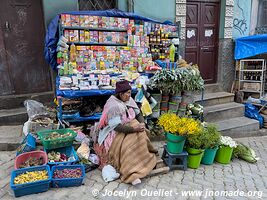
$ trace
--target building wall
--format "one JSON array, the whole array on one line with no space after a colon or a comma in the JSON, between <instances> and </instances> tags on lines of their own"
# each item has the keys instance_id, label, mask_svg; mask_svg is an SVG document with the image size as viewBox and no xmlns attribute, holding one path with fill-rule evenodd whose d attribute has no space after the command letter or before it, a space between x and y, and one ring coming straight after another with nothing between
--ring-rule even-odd
<instances>
[{"instance_id":1,"label":"building wall","mask_svg":"<svg viewBox=\"0 0 267 200\"><path fill-rule=\"evenodd\" d=\"M234 59L234 44L232 39L233 27L234 5L234 0L221 0L220 3L221 8L220 11L220 28L219 33L218 56L218 69L217 82L223 87L225 91L230 91L231 86L234 79L235 68ZM176 21L181 21L181 25L180 50L182 57L184 57L185 49L185 45L186 23L186 0L176 0Z\"/></svg>"},{"instance_id":2,"label":"building wall","mask_svg":"<svg viewBox=\"0 0 267 200\"><path fill-rule=\"evenodd\" d=\"M233 29L233 38L237 38L247 36L249 35L250 28L250 24L251 6L251 0L235 0L234 6L234 10Z\"/></svg>"},{"instance_id":3,"label":"building wall","mask_svg":"<svg viewBox=\"0 0 267 200\"><path fill-rule=\"evenodd\" d=\"M78 10L78 0L64 0L64 2L61 0L43 0L43 5L46 28L48 26L50 22L57 14L68 11L74 11Z\"/></svg>"}]
</instances>

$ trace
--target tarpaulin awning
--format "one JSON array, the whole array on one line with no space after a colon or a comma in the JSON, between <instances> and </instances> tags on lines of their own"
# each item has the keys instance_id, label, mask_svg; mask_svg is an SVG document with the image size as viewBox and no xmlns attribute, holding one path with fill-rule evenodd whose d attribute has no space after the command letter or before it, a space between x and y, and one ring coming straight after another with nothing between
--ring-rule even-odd
<instances>
[{"instance_id":1,"label":"tarpaulin awning","mask_svg":"<svg viewBox=\"0 0 267 200\"><path fill-rule=\"evenodd\" d=\"M44 49L45 59L54 70L56 70L57 66L56 57L56 53L57 43L59 38L58 31L58 26L59 18L60 14L58 14L50 23L47 30L45 38L45 47ZM150 22L166 24L171 25L175 25L169 21L163 22L164 23L149 18L138 15L134 13L124 12L116 9L112 9L110 10L90 11L81 11L63 12L62 14L83 15L99 16L116 17L122 17L132 19L145 21Z\"/></svg>"},{"instance_id":2,"label":"tarpaulin awning","mask_svg":"<svg viewBox=\"0 0 267 200\"><path fill-rule=\"evenodd\" d=\"M260 54L267 53L267 34L263 34L259 35L256 35L238 38L235 41L235 59L237 60L254 56Z\"/></svg>"}]
</instances>

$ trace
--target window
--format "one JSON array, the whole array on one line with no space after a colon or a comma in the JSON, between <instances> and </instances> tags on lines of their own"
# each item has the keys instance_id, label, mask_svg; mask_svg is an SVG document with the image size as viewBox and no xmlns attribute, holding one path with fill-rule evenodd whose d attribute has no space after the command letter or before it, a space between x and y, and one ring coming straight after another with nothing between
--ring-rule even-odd
<instances>
[{"instance_id":1,"label":"window","mask_svg":"<svg viewBox=\"0 0 267 200\"><path fill-rule=\"evenodd\" d=\"M117 0L79 0L79 10L104 10L117 8Z\"/></svg>"},{"instance_id":2,"label":"window","mask_svg":"<svg viewBox=\"0 0 267 200\"><path fill-rule=\"evenodd\" d=\"M256 31L256 34L262 34L267 33L267 0L259 0L258 15L258 19Z\"/></svg>"}]
</instances>

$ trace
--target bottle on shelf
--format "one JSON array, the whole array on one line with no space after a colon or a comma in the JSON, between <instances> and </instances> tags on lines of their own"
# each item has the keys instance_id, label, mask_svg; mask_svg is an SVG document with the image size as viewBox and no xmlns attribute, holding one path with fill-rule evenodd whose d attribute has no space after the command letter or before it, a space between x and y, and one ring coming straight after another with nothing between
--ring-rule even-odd
<instances>
[{"instance_id":1,"label":"bottle on shelf","mask_svg":"<svg viewBox=\"0 0 267 200\"><path fill-rule=\"evenodd\" d=\"M73 42L70 47L70 62L76 62L76 47Z\"/></svg>"},{"instance_id":2,"label":"bottle on shelf","mask_svg":"<svg viewBox=\"0 0 267 200\"><path fill-rule=\"evenodd\" d=\"M170 55L170 62L174 62L175 60L175 47L173 43L172 43L169 49Z\"/></svg>"}]
</instances>

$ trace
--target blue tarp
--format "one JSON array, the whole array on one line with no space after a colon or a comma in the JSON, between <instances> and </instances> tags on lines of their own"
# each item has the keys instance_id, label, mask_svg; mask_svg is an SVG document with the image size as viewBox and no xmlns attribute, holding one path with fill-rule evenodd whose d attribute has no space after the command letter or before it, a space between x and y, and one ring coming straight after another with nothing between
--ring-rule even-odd
<instances>
[{"instance_id":1,"label":"blue tarp","mask_svg":"<svg viewBox=\"0 0 267 200\"><path fill-rule=\"evenodd\" d=\"M236 39L235 43L235 59L237 60L254 56L259 54L266 53L267 53L267 34L263 34L259 35L256 35L239 38Z\"/></svg>"},{"instance_id":2,"label":"blue tarp","mask_svg":"<svg viewBox=\"0 0 267 200\"><path fill-rule=\"evenodd\" d=\"M56 58L56 49L59 35L58 34L58 26L59 16L61 15L57 15L50 23L47 30L45 38L45 48L44 50L45 58L48 63L52 68L52 69L56 70L57 65ZM98 16L119 17L129 18L132 19L146 21L150 22L161 23L161 22L132 13L125 12L115 9L110 9L112 10L96 11L79 11L65 12L61 14L67 14L80 15L80 14L87 15ZM175 25L169 21L167 21L162 24Z\"/></svg>"}]
</instances>

